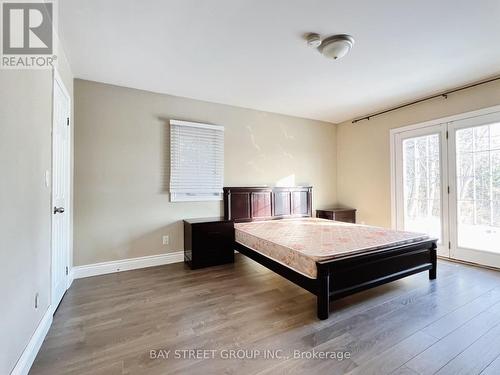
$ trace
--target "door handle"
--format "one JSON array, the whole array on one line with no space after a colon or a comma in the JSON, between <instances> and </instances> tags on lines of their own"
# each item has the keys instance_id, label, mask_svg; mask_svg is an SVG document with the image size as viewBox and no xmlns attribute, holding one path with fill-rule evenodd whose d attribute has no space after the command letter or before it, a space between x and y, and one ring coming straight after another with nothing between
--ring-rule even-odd
<instances>
[{"instance_id":1,"label":"door handle","mask_svg":"<svg viewBox=\"0 0 500 375\"><path fill-rule=\"evenodd\" d=\"M63 207L54 207L54 211L53 209L54 214L60 213L64 213L64 211L65 211Z\"/></svg>"}]
</instances>

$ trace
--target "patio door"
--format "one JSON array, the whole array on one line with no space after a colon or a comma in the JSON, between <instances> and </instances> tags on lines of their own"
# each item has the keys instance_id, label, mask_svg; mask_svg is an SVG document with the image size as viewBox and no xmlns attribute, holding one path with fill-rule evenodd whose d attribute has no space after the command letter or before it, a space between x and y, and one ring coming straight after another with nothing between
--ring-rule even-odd
<instances>
[{"instance_id":1,"label":"patio door","mask_svg":"<svg viewBox=\"0 0 500 375\"><path fill-rule=\"evenodd\" d=\"M449 222L448 207L447 144L446 140L447 124L436 125L397 133L394 140L395 154L394 162L395 170L395 229L424 233L438 239L438 255L449 257L449 243L448 228Z\"/></svg>"},{"instance_id":2,"label":"patio door","mask_svg":"<svg viewBox=\"0 0 500 375\"><path fill-rule=\"evenodd\" d=\"M451 257L462 260L500 268L500 112L489 114L452 122L449 126L449 134L450 206L450 213Z\"/></svg>"},{"instance_id":3,"label":"patio door","mask_svg":"<svg viewBox=\"0 0 500 375\"><path fill-rule=\"evenodd\" d=\"M392 152L393 226L397 229L425 233L438 239L438 255L460 260L500 268L500 113L498 109L483 114L471 113L420 125L416 125L391 131Z\"/></svg>"}]
</instances>

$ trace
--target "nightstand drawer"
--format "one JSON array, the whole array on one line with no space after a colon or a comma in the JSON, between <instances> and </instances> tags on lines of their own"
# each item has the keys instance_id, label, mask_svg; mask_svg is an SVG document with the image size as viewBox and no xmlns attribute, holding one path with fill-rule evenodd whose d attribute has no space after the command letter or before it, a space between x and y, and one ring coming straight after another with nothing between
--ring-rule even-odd
<instances>
[{"instance_id":1,"label":"nightstand drawer","mask_svg":"<svg viewBox=\"0 0 500 375\"><path fill-rule=\"evenodd\" d=\"M210 253L222 252L229 247L233 246L234 240L234 230L232 227L226 228L220 228L220 230L216 230L212 228L195 227L193 230L193 249L202 249L201 252L212 252Z\"/></svg>"},{"instance_id":2,"label":"nightstand drawer","mask_svg":"<svg viewBox=\"0 0 500 375\"><path fill-rule=\"evenodd\" d=\"M316 217L330 220L334 220L334 216L333 212L329 211L319 211L318 209Z\"/></svg>"},{"instance_id":3,"label":"nightstand drawer","mask_svg":"<svg viewBox=\"0 0 500 375\"><path fill-rule=\"evenodd\" d=\"M343 211L341 212L336 212L334 216L335 216L333 220L344 222L353 223L355 223L355 211Z\"/></svg>"}]
</instances>

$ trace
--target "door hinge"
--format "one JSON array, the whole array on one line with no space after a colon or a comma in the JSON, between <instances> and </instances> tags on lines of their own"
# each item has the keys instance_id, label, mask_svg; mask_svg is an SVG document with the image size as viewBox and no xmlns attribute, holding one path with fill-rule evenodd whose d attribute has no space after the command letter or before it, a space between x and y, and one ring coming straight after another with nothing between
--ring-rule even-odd
<instances>
[{"instance_id":1,"label":"door hinge","mask_svg":"<svg viewBox=\"0 0 500 375\"><path fill-rule=\"evenodd\" d=\"M67 265L65 269L66 275L68 275L68 269Z\"/></svg>"},{"instance_id":2,"label":"door hinge","mask_svg":"<svg viewBox=\"0 0 500 375\"><path fill-rule=\"evenodd\" d=\"M450 132L446 131L446 139L450 138L449 137L449 133Z\"/></svg>"},{"instance_id":3,"label":"door hinge","mask_svg":"<svg viewBox=\"0 0 500 375\"><path fill-rule=\"evenodd\" d=\"M450 194L450 186L448 186L447 189L448 194Z\"/></svg>"},{"instance_id":4,"label":"door hinge","mask_svg":"<svg viewBox=\"0 0 500 375\"><path fill-rule=\"evenodd\" d=\"M70 123L69 122L70 118L69 120L69 116L67 119L67 125L68 127Z\"/></svg>"},{"instance_id":5,"label":"door hinge","mask_svg":"<svg viewBox=\"0 0 500 375\"><path fill-rule=\"evenodd\" d=\"M448 246L449 249L451 249L451 241L449 241Z\"/></svg>"}]
</instances>

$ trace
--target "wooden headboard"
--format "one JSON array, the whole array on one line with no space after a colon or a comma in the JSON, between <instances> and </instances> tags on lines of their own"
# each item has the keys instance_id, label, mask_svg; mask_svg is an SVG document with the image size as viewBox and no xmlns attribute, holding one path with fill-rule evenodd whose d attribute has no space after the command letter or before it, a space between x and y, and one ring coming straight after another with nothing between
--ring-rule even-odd
<instances>
[{"instance_id":1,"label":"wooden headboard","mask_svg":"<svg viewBox=\"0 0 500 375\"><path fill-rule=\"evenodd\" d=\"M312 187L307 186L303 187L224 187L224 218L227 220L233 220L237 222L278 219L297 217L312 217Z\"/></svg>"}]
</instances>

